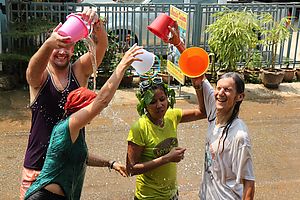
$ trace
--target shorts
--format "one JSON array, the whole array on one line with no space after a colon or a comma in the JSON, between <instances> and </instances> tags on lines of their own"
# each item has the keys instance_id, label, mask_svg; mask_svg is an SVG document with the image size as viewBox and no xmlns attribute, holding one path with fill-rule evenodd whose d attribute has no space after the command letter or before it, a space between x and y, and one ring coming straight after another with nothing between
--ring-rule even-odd
<instances>
[{"instance_id":1,"label":"shorts","mask_svg":"<svg viewBox=\"0 0 300 200\"><path fill-rule=\"evenodd\" d=\"M59 195L51 192L43 188L41 188L41 189L37 191L30 196L29 197L27 200L66 200L68 199L64 196Z\"/></svg>"},{"instance_id":2,"label":"shorts","mask_svg":"<svg viewBox=\"0 0 300 200\"><path fill-rule=\"evenodd\" d=\"M24 200L25 194L28 189L33 183L36 179L40 173L41 172L36 170L30 169L23 167L22 174L20 190L20 200Z\"/></svg>"}]
</instances>

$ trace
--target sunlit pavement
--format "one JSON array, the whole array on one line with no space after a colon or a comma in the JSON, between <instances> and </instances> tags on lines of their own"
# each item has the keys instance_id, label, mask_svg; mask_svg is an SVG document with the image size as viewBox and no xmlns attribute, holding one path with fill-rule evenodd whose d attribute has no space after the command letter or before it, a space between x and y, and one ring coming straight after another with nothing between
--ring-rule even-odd
<instances>
[{"instance_id":1,"label":"sunlit pavement","mask_svg":"<svg viewBox=\"0 0 300 200\"><path fill-rule=\"evenodd\" d=\"M253 146L253 158L255 166L256 184L256 199L277 199L281 200L290 199L300 199L300 190L298 186L300 182L300 119L300 83L281 83L279 90L267 90L261 85L246 85L246 99L242 105L240 116L248 126ZM30 113L28 107L28 91L0 91L0 132L2 136L0 143L0 177L1 199L17 199L18 195L20 176L24 153L27 143L30 118ZM130 126L137 118L135 92L137 88L118 90L113 100L109 106L87 126L87 139L90 152L125 163L127 146L126 139ZM207 125L206 120L182 124L178 128L179 145L187 148L185 159L178 164L178 177L179 191L181 198L190 200L197 199L203 162L204 139ZM106 199L111 200L126 199L133 199L135 177L124 178L114 172L109 172L108 168L89 168L87 172L83 190L82 199ZM192 87L182 87L181 95L190 96L190 100L183 98L177 101L176 107L189 108L197 106L194 92Z\"/></svg>"}]
</instances>

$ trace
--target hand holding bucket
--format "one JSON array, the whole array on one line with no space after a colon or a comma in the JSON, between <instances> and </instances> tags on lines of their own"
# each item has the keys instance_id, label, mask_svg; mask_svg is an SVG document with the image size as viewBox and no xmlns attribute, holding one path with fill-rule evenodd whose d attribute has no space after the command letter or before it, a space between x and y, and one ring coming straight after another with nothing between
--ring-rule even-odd
<instances>
[{"instance_id":1,"label":"hand holding bucket","mask_svg":"<svg viewBox=\"0 0 300 200\"><path fill-rule=\"evenodd\" d=\"M143 74L149 71L153 65L155 60L155 55L153 53L149 52L144 49L139 50L139 52L143 52L142 53L135 56L137 58L143 61L135 61L131 64L134 69L135 69L138 74Z\"/></svg>"},{"instance_id":2,"label":"hand holding bucket","mask_svg":"<svg viewBox=\"0 0 300 200\"><path fill-rule=\"evenodd\" d=\"M189 77L192 78L198 77L202 75L207 71L209 64L209 58L208 54L204 49L197 47L192 47L185 50L184 50L179 59L179 66L183 73L184 74Z\"/></svg>"},{"instance_id":3,"label":"hand holding bucket","mask_svg":"<svg viewBox=\"0 0 300 200\"><path fill-rule=\"evenodd\" d=\"M157 36L161 38L164 42L168 42L168 36L170 32L168 26L172 26L171 27L175 24L175 21L170 17L164 13L162 13L147 27L148 29L149 30Z\"/></svg>"},{"instance_id":4,"label":"hand holding bucket","mask_svg":"<svg viewBox=\"0 0 300 200\"><path fill-rule=\"evenodd\" d=\"M73 42L75 43L81 39L87 37L89 32L87 27L85 23L81 18L80 15L78 15L71 13L73 14L71 14L67 16L67 20L65 22L58 30L58 34L59 34L62 36L71 36L71 42Z\"/></svg>"}]
</instances>

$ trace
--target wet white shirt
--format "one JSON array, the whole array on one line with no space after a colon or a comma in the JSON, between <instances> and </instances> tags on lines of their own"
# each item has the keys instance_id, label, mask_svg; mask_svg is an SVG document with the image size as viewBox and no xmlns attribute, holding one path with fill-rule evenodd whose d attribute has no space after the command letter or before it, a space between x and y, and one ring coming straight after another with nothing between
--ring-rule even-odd
<instances>
[{"instance_id":1,"label":"wet white shirt","mask_svg":"<svg viewBox=\"0 0 300 200\"><path fill-rule=\"evenodd\" d=\"M235 119L229 129L224 141L224 134L220 141L224 126L218 127L215 122L216 113L215 100L213 92L213 89L207 79L203 84L204 100L209 122L205 147L205 158L202 182L199 194L200 199L205 200L215 200L222 199L226 200L233 199L242 199L243 189L242 179L251 180L255 179L253 170L253 166L251 152L251 146L247 127L241 119L237 118Z\"/></svg>"}]
</instances>

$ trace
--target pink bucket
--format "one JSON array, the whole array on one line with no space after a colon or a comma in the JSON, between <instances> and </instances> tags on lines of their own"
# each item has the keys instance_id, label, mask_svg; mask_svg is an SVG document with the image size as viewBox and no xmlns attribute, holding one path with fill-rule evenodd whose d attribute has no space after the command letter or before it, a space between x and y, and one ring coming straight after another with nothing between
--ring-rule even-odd
<instances>
[{"instance_id":1,"label":"pink bucket","mask_svg":"<svg viewBox=\"0 0 300 200\"><path fill-rule=\"evenodd\" d=\"M173 19L164 13L163 13L158 16L157 17L147 28L153 33L157 36L161 38L164 42L167 42L168 40L168 36L170 32L168 28L168 26L173 26L175 22Z\"/></svg>"},{"instance_id":2,"label":"pink bucket","mask_svg":"<svg viewBox=\"0 0 300 200\"><path fill-rule=\"evenodd\" d=\"M72 13L73 14L68 15L67 18L67 19L63 25L59 28L58 33L59 34L63 36L71 36L71 42L76 42L83 38L87 37L88 35L88 29L86 25L83 20L79 16Z\"/></svg>"}]
</instances>

